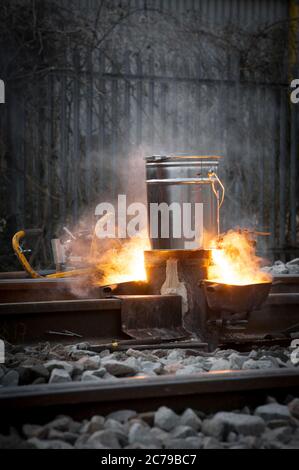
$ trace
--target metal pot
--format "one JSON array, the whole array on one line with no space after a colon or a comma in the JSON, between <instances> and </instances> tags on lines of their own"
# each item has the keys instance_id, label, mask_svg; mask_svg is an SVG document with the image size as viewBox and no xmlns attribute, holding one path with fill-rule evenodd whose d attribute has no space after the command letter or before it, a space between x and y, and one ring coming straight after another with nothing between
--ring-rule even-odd
<instances>
[{"instance_id":1,"label":"metal pot","mask_svg":"<svg viewBox=\"0 0 299 470\"><path fill-rule=\"evenodd\" d=\"M268 296L273 282L266 282L247 285L231 285L213 282L215 281L204 280L199 284L203 287L208 306L211 310L219 312L237 313L248 312L259 309Z\"/></svg>"},{"instance_id":2,"label":"metal pot","mask_svg":"<svg viewBox=\"0 0 299 470\"><path fill-rule=\"evenodd\" d=\"M173 213L169 210L169 236L163 236L161 227L166 218L160 217L157 222L158 224L157 237L151 236L152 249L193 249L206 248L209 238L217 236L219 232L219 212L224 196L224 188L217 175L218 164L221 157L215 156L154 156L146 158L146 171L149 221L150 233L153 234L153 222L150 213L150 204L157 204L166 203L168 206L179 203L182 215L185 209L183 204L190 203L190 226L194 231L199 226L195 221L195 203L202 203L202 231L191 241L181 229L181 237L177 236L175 232L177 228Z\"/></svg>"}]
</instances>

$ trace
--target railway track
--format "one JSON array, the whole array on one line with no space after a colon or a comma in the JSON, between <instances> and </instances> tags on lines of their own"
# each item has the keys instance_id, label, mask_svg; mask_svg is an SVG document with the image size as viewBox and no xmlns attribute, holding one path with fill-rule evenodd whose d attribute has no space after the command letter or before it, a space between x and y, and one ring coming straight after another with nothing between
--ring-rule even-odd
<instances>
[{"instance_id":1,"label":"railway track","mask_svg":"<svg viewBox=\"0 0 299 470\"><path fill-rule=\"evenodd\" d=\"M0 336L10 343L19 344L47 341L59 341L64 342L81 339L81 341L105 341L113 339L127 339L131 336L126 334L127 328L129 332L129 322L126 329L125 321L130 320L124 311L136 310L135 314L146 316L150 312L155 312L155 316L161 324L160 331L168 322L172 328L175 318L177 324L181 325L181 313L180 309L181 301L180 296L172 295L131 295L126 295L113 298L97 299L66 300L39 302L25 302L0 304ZM59 333L65 331L73 332L73 336L67 336ZM171 316L162 314L166 311L171 312Z\"/></svg>"},{"instance_id":2,"label":"railway track","mask_svg":"<svg viewBox=\"0 0 299 470\"><path fill-rule=\"evenodd\" d=\"M35 279L18 277L13 278L0 278L0 303L33 302L58 300L74 300L96 298L102 298L106 296L106 291L109 290L109 286L103 288L90 285L90 280L82 278L61 278L53 279L41 278ZM128 282L119 285L116 289L117 294L129 293L127 294L148 294L148 289L147 284L143 282Z\"/></svg>"},{"instance_id":3,"label":"railway track","mask_svg":"<svg viewBox=\"0 0 299 470\"><path fill-rule=\"evenodd\" d=\"M299 397L299 370L285 368L268 370L220 371L181 376L131 377L110 382L104 380L100 383L84 382L76 382L61 384L27 385L0 389L0 409L1 419L0 428L5 429L13 425L18 426L24 423L47 422L59 414L66 414L78 419L89 417L96 414L104 414L121 409L133 409L140 412L151 411L165 405L179 412L188 407L203 409L207 412L238 409L246 405L254 406L264 402L269 394L282 401L289 394ZM32 344L42 341L50 341L62 343L88 341L99 344L112 339L130 339L122 327L122 296L111 298L70 298L70 280L53 280L9 279L0 280L0 335L13 344ZM252 313L252 329L262 336L270 333L284 330L287 325L299 323L299 276L286 276L278 278L267 301L260 310ZM153 304L158 297L160 302L162 296L153 296L141 294L143 286L139 286L139 300ZM60 336L59 331L74 331L74 336ZM26 301L22 300L24 291Z\"/></svg>"},{"instance_id":4,"label":"railway track","mask_svg":"<svg viewBox=\"0 0 299 470\"><path fill-rule=\"evenodd\" d=\"M9 342L13 344L20 344L41 341L65 341L81 338L82 341L89 341L113 339L129 339L128 335L124 333L122 326L122 308L124 297L118 295L117 298L68 300L58 300L31 302L0 303L0 335ZM248 334L257 335L261 338L276 334L280 335L292 325L299 324L299 293L288 293L282 292L270 294L262 309L251 313L248 329ZM149 309L149 302L154 307L161 310L161 316L171 305L171 296L161 296L139 295L138 298L141 306ZM66 330L74 332L74 336L66 338L58 333ZM125 296L127 301L137 296ZM166 298L165 302L160 305L162 297ZM56 336L53 332L57 332Z\"/></svg>"},{"instance_id":5,"label":"railway track","mask_svg":"<svg viewBox=\"0 0 299 470\"><path fill-rule=\"evenodd\" d=\"M72 278L50 279L45 278L37 279L24 278L24 272L18 273L0 273L0 303L32 302L57 300L77 300L81 298L99 298L102 294L101 289L95 287L81 288L85 284L77 278ZM274 282L271 293L299 293L299 275L283 275L274 277ZM131 283L132 287L129 293L144 294L148 293L144 283ZM126 286L126 291L128 290L128 286Z\"/></svg>"},{"instance_id":6,"label":"railway track","mask_svg":"<svg viewBox=\"0 0 299 470\"><path fill-rule=\"evenodd\" d=\"M253 406L263 403L268 395L283 401L290 394L299 396L299 371L295 369L283 369L281 370L235 371L211 373L181 377L163 376L152 378L133 378L98 384L90 383L80 383L13 387L1 390L0 397L0 408L1 420L0 427L2 431L13 425L18 426L24 423L41 423L49 421L59 414L67 415L77 419L87 418L97 414L106 414L121 409L131 409L141 412L153 411L160 406L167 406L179 412L189 407L208 412L239 409L246 405Z\"/></svg>"}]
</instances>

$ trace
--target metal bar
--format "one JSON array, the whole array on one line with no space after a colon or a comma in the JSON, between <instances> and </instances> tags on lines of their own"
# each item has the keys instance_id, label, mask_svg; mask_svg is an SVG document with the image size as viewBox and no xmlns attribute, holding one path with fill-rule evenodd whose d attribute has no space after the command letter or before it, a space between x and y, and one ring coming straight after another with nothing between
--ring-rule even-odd
<instances>
[{"instance_id":1,"label":"metal bar","mask_svg":"<svg viewBox=\"0 0 299 470\"><path fill-rule=\"evenodd\" d=\"M102 340L111 341L111 338L129 338L122 332L121 325L121 301L117 299L89 299L85 300L77 300L38 302L31 302L15 304L0 304L0 336L12 344L29 344L47 341L57 341L57 337L53 336L49 331L72 331L81 336L83 340L94 343ZM62 338L64 342L72 337L67 336Z\"/></svg>"},{"instance_id":2,"label":"metal bar","mask_svg":"<svg viewBox=\"0 0 299 470\"><path fill-rule=\"evenodd\" d=\"M122 300L121 316L122 320L122 330L128 335L138 339L157 337L169 340L189 337L182 325L182 310L181 312L182 298L178 295L123 295L117 297Z\"/></svg>"},{"instance_id":3,"label":"metal bar","mask_svg":"<svg viewBox=\"0 0 299 470\"><path fill-rule=\"evenodd\" d=\"M58 332L73 331L86 339L95 338L97 342L106 338L114 338L131 337L139 339L158 337L169 340L176 338L189 337L182 327L181 310L181 297L174 295L123 295L118 297L99 299L52 300L35 302L7 303L0 304L0 336L13 344L36 342L49 340L49 332ZM74 291L76 286L72 286Z\"/></svg>"},{"instance_id":4,"label":"metal bar","mask_svg":"<svg viewBox=\"0 0 299 470\"><path fill-rule=\"evenodd\" d=\"M7 276L7 278L0 278L0 291L6 291L13 290L11 291L22 290L32 290L49 289L51 290L56 287L58 288L62 288L65 286L71 287L74 282L80 284L80 280L76 280L76 278L39 278L37 279L29 278L28 274L24 271L7 273L13 275L13 277ZM52 273L49 271L44 271L44 273Z\"/></svg>"},{"instance_id":5,"label":"metal bar","mask_svg":"<svg viewBox=\"0 0 299 470\"><path fill-rule=\"evenodd\" d=\"M142 351L147 350L155 350L159 349L163 350L168 349L194 349L207 350L208 346L208 343L201 342L197 341L181 341L161 342L161 338L154 338L153 340L150 338L139 340L126 340L113 343L107 343L90 347L89 350L93 351L98 352L108 349L111 351L126 351L131 348Z\"/></svg>"},{"instance_id":6,"label":"metal bar","mask_svg":"<svg viewBox=\"0 0 299 470\"><path fill-rule=\"evenodd\" d=\"M293 304L299 305L299 294L297 293L276 293L274 294L270 294L266 302L266 305L295 305Z\"/></svg>"},{"instance_id":7,"label":"metal bar","mask_svg":"<svg viewBox=\"0 0 299 470\"><path fill-rule=\"evenodd\" d=\"M82 383L58 384L3 388L0 393L1 428L19 424L46 422L60 414L71 416L76 419L80 419L97 414L107 414L118 409L133 409L139 411L152 411L163 405L170 407L179 412L189 407L203 410L207 413L222 410L228 410L239 409L246 405L256 406L264 401L270 395L280 399L284 398L289 394L297 395L299 391L299 375L297 369L279 369L281 370L239 371L232 371L212 373L180 377L166 376L143 378L118 379L117 382L102 382L98 384L86 382Z\"/></svg>"},{"instance_id":8,"label":"metal bar","mask_svg":"<svg viewBox=\"0 0 299 470\"><path fill-rule=\"evenodd\" d=\"M144 282L129 282L121 283L110 286L93 286L90 281L78 278L63 278L51 279L47 278L33 279L29 278L27 273L21 272L19 273L12 273L15 278L9 277L9 273L4 273L5 278L0 276L0 303L17 302L27 302L57 300L67 300L89 298L100 298L107 297L112 291L114 295L120 295L125 294L137 295L150 294L148 284ZM43 275L52 274L48 272L44 272ZM27 280L25 275L27 274Z\"/></svg>"},{"instance_id":9,"label":"metal bar","mask_svg":"<svg viewBox=\"0 0 299 470\"><path fill-rule=\"evenodd\" d=\"M116 298L111 299L91 299L52 301L30 302L0 304L0 316L7 315L28 315L26 314L44 316L44 314L58 312L62 313L83 312L92 309L100 311L101 310L110 310L119 309L121 305L121 300Z\"/></svg>"},{"instance_id":10,"label":"metal bar","mask_svg":"<svg viewBox=\"0 0 299 470\"><path fill-rule=\"evenodd\" d=\"M0 279L3 280L13 279L28 278L29 276L27 272L25 271L10 271L8 272L0 272ZM54 272L53 270L52 272Z\"/></svg>"}]
</instances>

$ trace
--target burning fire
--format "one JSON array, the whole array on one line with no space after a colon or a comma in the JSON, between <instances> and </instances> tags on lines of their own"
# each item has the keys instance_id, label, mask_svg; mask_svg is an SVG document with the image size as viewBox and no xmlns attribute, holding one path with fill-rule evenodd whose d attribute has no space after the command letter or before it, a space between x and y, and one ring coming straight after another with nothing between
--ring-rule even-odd
<instances>
[{"instance_id":1,"label":"burning fire","mask_svg":"<svg viewBox=\"0 0 299 470\"><path fill-rule=\"evenodd\" d=\"M220 283L235 285L244 285L253 284L271 281L271 276L261 270L261 263L262 259L256 256L255 252L255 248L247 233L245 232L231 230L223 235L220 240L213 241L211 245L212 253L212 262L208 269L208 279Z\"/></svg>"},{"instance_id":2,"label":"burning fire","mask_svg":"<svg viewBox=\"0 0 299 470\"><path fill-rule=\"evenodd\" d=\"M100 284L102 285L115 284L123 282L138 281L146 281L146 274L144 260L144 251L150 249L150 243L147 237L143 237L135 237L128 240L116 242L113 246L103 251L103 253L97 260L97 267L101 274Z\"/></svg>"}]
</instances>

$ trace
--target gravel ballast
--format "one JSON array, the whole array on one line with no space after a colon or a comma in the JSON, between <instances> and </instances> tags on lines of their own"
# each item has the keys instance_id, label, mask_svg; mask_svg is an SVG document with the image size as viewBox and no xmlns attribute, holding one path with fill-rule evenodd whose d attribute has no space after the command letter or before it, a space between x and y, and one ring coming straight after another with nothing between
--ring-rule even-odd
<instances>
[{"instance_id":1,"label":"gravel ballast","mask_svg":"<svg viewBox=\"0 0 299 470\"><path fill-rule=\"evenodd\" d=\"M0 435L0 448L67 449L295 449L299 448L299 441L298 398L289 398L287 403L282 404L269 397L266 403L251 410L247 407L241 410L229 411L220 411L211 415L207 415L201 410L186 409L183 413L179 414L167 407L162 407L153 412L137 414L134 410L120 410L112 413L105 417L101 416L94 416L90 419L78 422L67 416L60 416L45 425L25 424L19 432L12 428L8 436Z\"/></svg>"},{"instance_id":2,"label":"gravel ballast","mask_svg":"<svg viewBox=\"0 0 299 470\"><path fill-rule=\"evenodd\" d=\"M40 344L29 347L14 347L7 344L5 365L0 365L0 388L21 385L35 385L49 383L51 384L73 382L95 382L114 381L124 377L152 377L160 375L173 375L180 376L227 370L251 370L293 368L298 367L299 364L294 364L291 359L292 348L288 347L274 346L270 348L264 348L254 349L249 352L240 352L230 349L217 349L212 353L191 349L161 349L146 351L140 351L132 348L124 352L110 352L106 350L96 353L88 349L88 343L80 343L69 346L51 346L47 344Z\"/></svg>"},{"instance_id":3,"label":"gravel ballast","mask_svg":"<svg viewBox=\"0 0 299 470\"><path fill-rule=\"evenodd\" d=\"M280 260L275 261L273 265L271 266L267 266L261 269L265 272L267 272L275 276L284 275L284 274L297 275L299 274L299 258L295 258L295 259L285 263Z\"/></svg>"}]
</instances>

